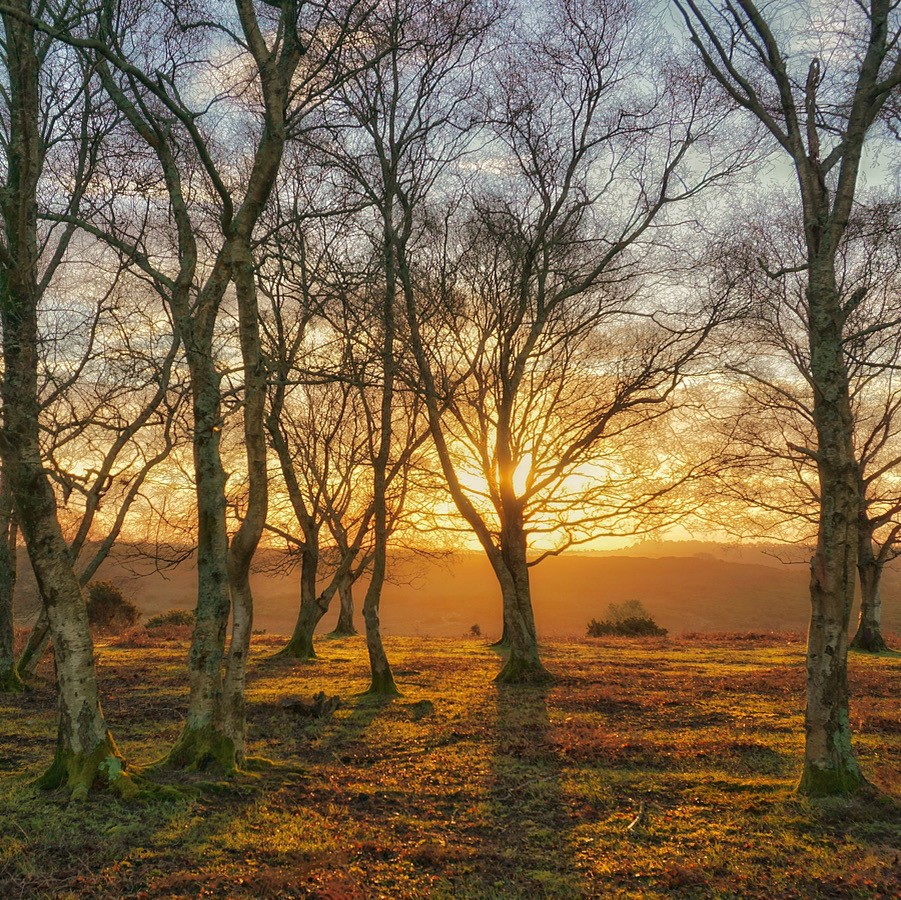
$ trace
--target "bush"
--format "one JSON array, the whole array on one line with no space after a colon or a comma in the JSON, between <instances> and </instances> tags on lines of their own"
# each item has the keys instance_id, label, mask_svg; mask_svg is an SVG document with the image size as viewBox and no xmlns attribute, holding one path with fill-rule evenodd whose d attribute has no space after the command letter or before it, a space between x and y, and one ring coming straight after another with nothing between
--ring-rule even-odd
<instances>
[{"instance_id":1,"label":"bush","mask_svg":"<svg viewBox=\"0 0 901 900\"><path fill-rule=\"evenodd\" d=\"M481 630L479 624L475 624L470 627L469 636L473 638L477 638L481 637Z\"/></svg>"},{"instance_id":2,"label":"bush","mask_svg":"<svg viewBox=\"0 0 901 900\"><path fill-rule=\"evenodd\" d=\"M193 611L174 608L153 616L146 621L145 626L148 630L164 628L171 626L193 626L195 622L195 615Z\"/></svg>"},{"instance_id":3,"label":"bush","mask_svg":"<svg viewBox=\"0 0 901 900\"><path fill-rule=\"evenodd\" d=\"M88 595L87 608L89 624L101 631L119 632L133 627L138 623L140 616L138 608L123 596L121 589L114 582L98 581L89 583L87 590Z\"/></svg>"},{"instance_id":4,"label":"bush","mask_svg":"<svg viewBox=\"0 0 901 900\"><path fill-rule=\"evenodd\" d=\"M656 623L640 601L634 600L628 600L621 604L611 603L608 607L608 614L606 619L602 620L593 619L589 621L587 631L588 637L615 636L644 637L651 636L660 637L668 635L667 629L661 627Z\"/></svg>"}]
</instances>

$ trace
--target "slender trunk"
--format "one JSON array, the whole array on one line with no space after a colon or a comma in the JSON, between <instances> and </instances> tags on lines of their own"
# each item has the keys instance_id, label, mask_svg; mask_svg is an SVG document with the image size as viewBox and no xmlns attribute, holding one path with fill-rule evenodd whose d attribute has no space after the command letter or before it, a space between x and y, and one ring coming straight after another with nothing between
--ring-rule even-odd
<instances>
[{"instance_id":1,"label":"slender trunk","mask_svg":"<svg viewBox=\"0 0 901 900\"><path fill-rule=\"evenodd\" d=\"M851 792L864 781L852 749L848 702L847 660L848 628L854 592L858 544L858 518L859 506L857 468L853 442L853 423L842 340L842 314L832 265L815 262L810 267L808 292L811 371L814 388L814 416L818 439L817 458L821 500L816 551L811 563L811 619L808 637L806 731L804 769L799 789L807 794L822 795Z\"/></svg>"},{"instance_id":2,"label":"slender trunk","mask_svg":"<svg viewBox=\"0 0 901 900\"><path fill-rule=\"evenodd\" d=\"M399 695L381 638L379 612L381 594L386 575L388 534L387 488L387 470L392 438L392 419L395 367L395 305L397 294L396 255L396 237L388 204L389 214L385 224L384 241L386 287L383 310L383 326L382 365L383 381L380 407L378 452L373 460L373 564L370 582L363 602L363 613L371 673L371 683L367 693L380 696L394 696Z\"/></svg>"},{"instance_id":3,"label":"slender trunk","mask_svg":"<svg viewBox=\"0 0 901 900\"><path fill-rule=\"evenodd\" d=\"M337 624L332 634L336 636L351 636L357 634L354 621L353 580L349 573L340 578L338 585L338 590L340 601L340 609Z\"/></svg>"},{"instance_id":4,"label":"slender trunk","mask_svg":"<svg viewBox=\"0 0 901 900\"><path fill-rule=\"evenodd\" d=\"M225 731L234 746L237 766L243 765L245 758L245 695L246 667L249 654L253 620L253 598L250 583L250 568L265 525L268 506L268 482L265 426L266 373L262 355L258 307L252 258L249 243L243 243L233 262L233 275L237 298L240 342L244 372L244 399L243 420L248 479L247 507L241 524L231 543L228 562L233 618L232 634L225 677L224 694Z\"/></svg>"},{"instance_id":5,"label":"slender trunk","mask_svg":"<svg viewBox=\"0 0 901 900\"><path fill-rule=\"evenodd\" d=\"M861 607L857 632L850 646L855 649L871 652L883 652L889 650L881 631L881 618L882 606L880 589L883 566L877 559L873 552L872 538L869 529L861 525L858 556L858 572L861 591Z\"/></svg>"},{"instance_id":6,"label":"slender trunk","mask_svg":"<svg viewBox=\"0 0 901 900\"><path fill-rule=\"evenodd\" d=\"M300 604L297 621L291 638L279 654L298 659L312 659L316 656L313 644L313 638L316 627L327 612L328 606L323 607L320 603L316 591L319 557L319 530L315 525L309 524L304 527L304 543L301 560L300 591Z\"/></svg>"},{"instance_id":7,"label":"slender trunk","mask_svg":"<svg viewBox=\"0 0 901 900\"><path fill-rule=\"evenodd\" d=\"M21 679L27 679L32 677L50 642L50 626L45 604L42 597L39 614L31 631L17 663L17 671Z\"/></svg>"},{"instance_id":8,"label":"slender trunk","mask_svg":"<svg viewBox=\"0 0 901 900\"><path fill-rule=\"evenodd\" d=\"M220 436L222 424L219 376L215 369L211 340L198 341L189 323L182 323L186 331L184 342L190 369L194 420L193 445L198 523L197 569L198 589L195 624L188 663L190 695L186 721L176 743L162 762L174 768L201 769L216 765L227 772L236 767L234 743L225 732L222 717L222 669L230 604L228 568L228 540L226 524L226 478L220 456Z\"/></svg>"},{"instance_id":9,"label":"slender trunk","mask_svg":"<svg viewBox=\"0 0 901 900\"><path fill-rule=\"evenodd\" d=\"M17 669L14 644L15 637L13 601L17 576L17 558L16 554L17 530L12 493L7 478L0 472L0 692L21 692L25 687Z\"/></svg>"},{"instance_id":10,"label":"slender trunk","mask_svg":"<svg viewBox=\"0 0 901 900\"><path fill-rule=\"evenodd\" d=\"M371 579L363 602L363 612L367 644L371 673L371 683L367 693L378 696L398 696L399 694L384 647L381 635L379 615L380 597L386 574L387 552L386 542L378 539L378 526L376 522L376 545L374 551Z\"/></svg>"}]
</instances>

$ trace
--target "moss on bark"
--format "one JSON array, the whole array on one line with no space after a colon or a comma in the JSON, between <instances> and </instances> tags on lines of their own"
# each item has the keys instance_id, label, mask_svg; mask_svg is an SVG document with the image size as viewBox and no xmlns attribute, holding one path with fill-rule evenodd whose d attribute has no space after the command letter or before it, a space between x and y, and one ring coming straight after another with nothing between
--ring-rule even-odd
<instances>
[{"instance_id":1,"label":"moss on bark","mask_svg":"<svg viewBox=\"0 0 901 900\"><path fill-rule=\"evenodd\" d=\"M234 741L211 724L198 727L186 726L168 754L154 766L156 767L189 771L219 771L226 775L232 775L238 771Z\"/></svg>"},{"instance_id":2,"label":"moss on bark","mask_svg":"<svg viewBox=\"0 0 901 900\"><path fill-rule=\"evenodd\" d=\"M70 791L70 800L78 802L85 799L92 788L97 787L111 791L126 799L131 799L137 796L139 789L131 775L126 769L126 763L119 753L111 736L107 736L91 753L79 753L59 746L54 761L45 773L34 782L35 786L43 790L53 790L65 788Z\"/></svg>"},{"instance_id":3,"label":"moss on bark","mask_svg":"<svg viewBox=\"0 0 901 900\"><path fill-rule=\"evenodd\" d=\"M402 695L397 687L390 669L383 672L373 673L370 686L364 693L365 696L371 696L387 698L390 697L398 697Z\"/></svg>"},{"instance_id":4,"label":"moss on bark","mask_svg":"<svg viewBox=\"0 0 901 900\"><path fill-rule=\"evenodd\" d=\"M284 647L275 654L278 657L287 657L300 660L310 660L318 658L312 641L304 636L294 635Z\"/></svg>"},{"instance_id":5,"label":"moss on bark","mask_svg":"<svg viewBox=\"0 0 901 900\"><path fill-rule=\"evenodd\" d=\"M20 676L14 663L0 667L0 693L20 693L27 690L27 686Z\"/></svg>"}]
</instances>

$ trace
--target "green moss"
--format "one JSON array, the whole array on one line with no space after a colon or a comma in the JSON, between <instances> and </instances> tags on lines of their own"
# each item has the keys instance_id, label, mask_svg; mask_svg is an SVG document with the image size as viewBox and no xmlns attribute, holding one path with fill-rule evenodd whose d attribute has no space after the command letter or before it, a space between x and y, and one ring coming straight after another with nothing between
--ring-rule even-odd
<instances>
[{"instance_id":1,"label":"green moss","mask_svg":"<svg viewBox=\"0 0 901 900\"><path fill-rule=\"evenodd\" d=\"M19 672L15 665L5 666L0 672L0 693L21 693L27 690L27 686L20 676Z\"/></svg>"},{"instance_id":2,"label":"green moss","mask_svg":"<svg viewBox=\"0 0 901 900\"><path fill-rule=\"evenodd\" d=\"M93 787L98 786L111 790L126 799L133 799L137 794L139 789L125 765L111 737L107 736L90 754L81 754L59 746L52 764L42 776L35 780L35 786L43 790L53 790L65 787L70 791L70 801L80 801L85 799Z\"/></svg>"},{"instance_id":3,"label":"green moss","mask_svg":"<svg viewBox=\"0 0 901 900\"><path fill-rule=\"evenodd\" d=\"M167 755L153 767L194 771L219 771L226 775L232 775L238 771L235 743L211 724L200 727L185 727L175 744Z\"/></svg>"}]
</instances>

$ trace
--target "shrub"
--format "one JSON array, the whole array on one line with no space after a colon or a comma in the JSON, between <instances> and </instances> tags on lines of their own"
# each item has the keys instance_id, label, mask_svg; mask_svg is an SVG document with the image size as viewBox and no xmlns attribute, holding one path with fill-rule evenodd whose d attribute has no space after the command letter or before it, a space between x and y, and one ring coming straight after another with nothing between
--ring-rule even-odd
<instances>
[{"instance_id":1,"label":"shrub","mask_svg":"<svg viewBox=\"0 0 901 900\"><path fill-rule=\"evenodd\" d=\"M139 611L135 604L125 598L121 590L116 584L106 581L96 581L89 584L87 588L88 597L87 606L89 624L102 631L121 632L136 625L140 617Z\"/></svg>"},{"instance_id":2,"label":"shrub","mask_svg":"<svg viewBox=\"0 0 901 900\"><path fill-rule=\"evenodd\" d=\"M469 636L473 638L477 638L481 637L481 630L479 624L475 624L470 627Z\"/></svg>"},{"instance_id":3,"label":"shrub","mask_svg":"<svg viewBox=\"0 0 901 900\"><path fill-rule=\"evenodd\" d=\"M591 619L588 624L587 633L588 637L615 636L641 637L652 636L666 636L668 631L657 624L639 600L628 600L621 604L611 603L608 607L607 618L603 620Z\"/></svg>"},{"instance_id":4,"label":"shrub","mask_svg":"<svg viewBox=\"0 0 901 900\"><path fill-rule=\"evenodd\" d=\"M149 618L144 626L149 630L164 628L171 626L193 626L195 622L195 615L193 611L173 608Z\"/></svg>"}]
</instances>

